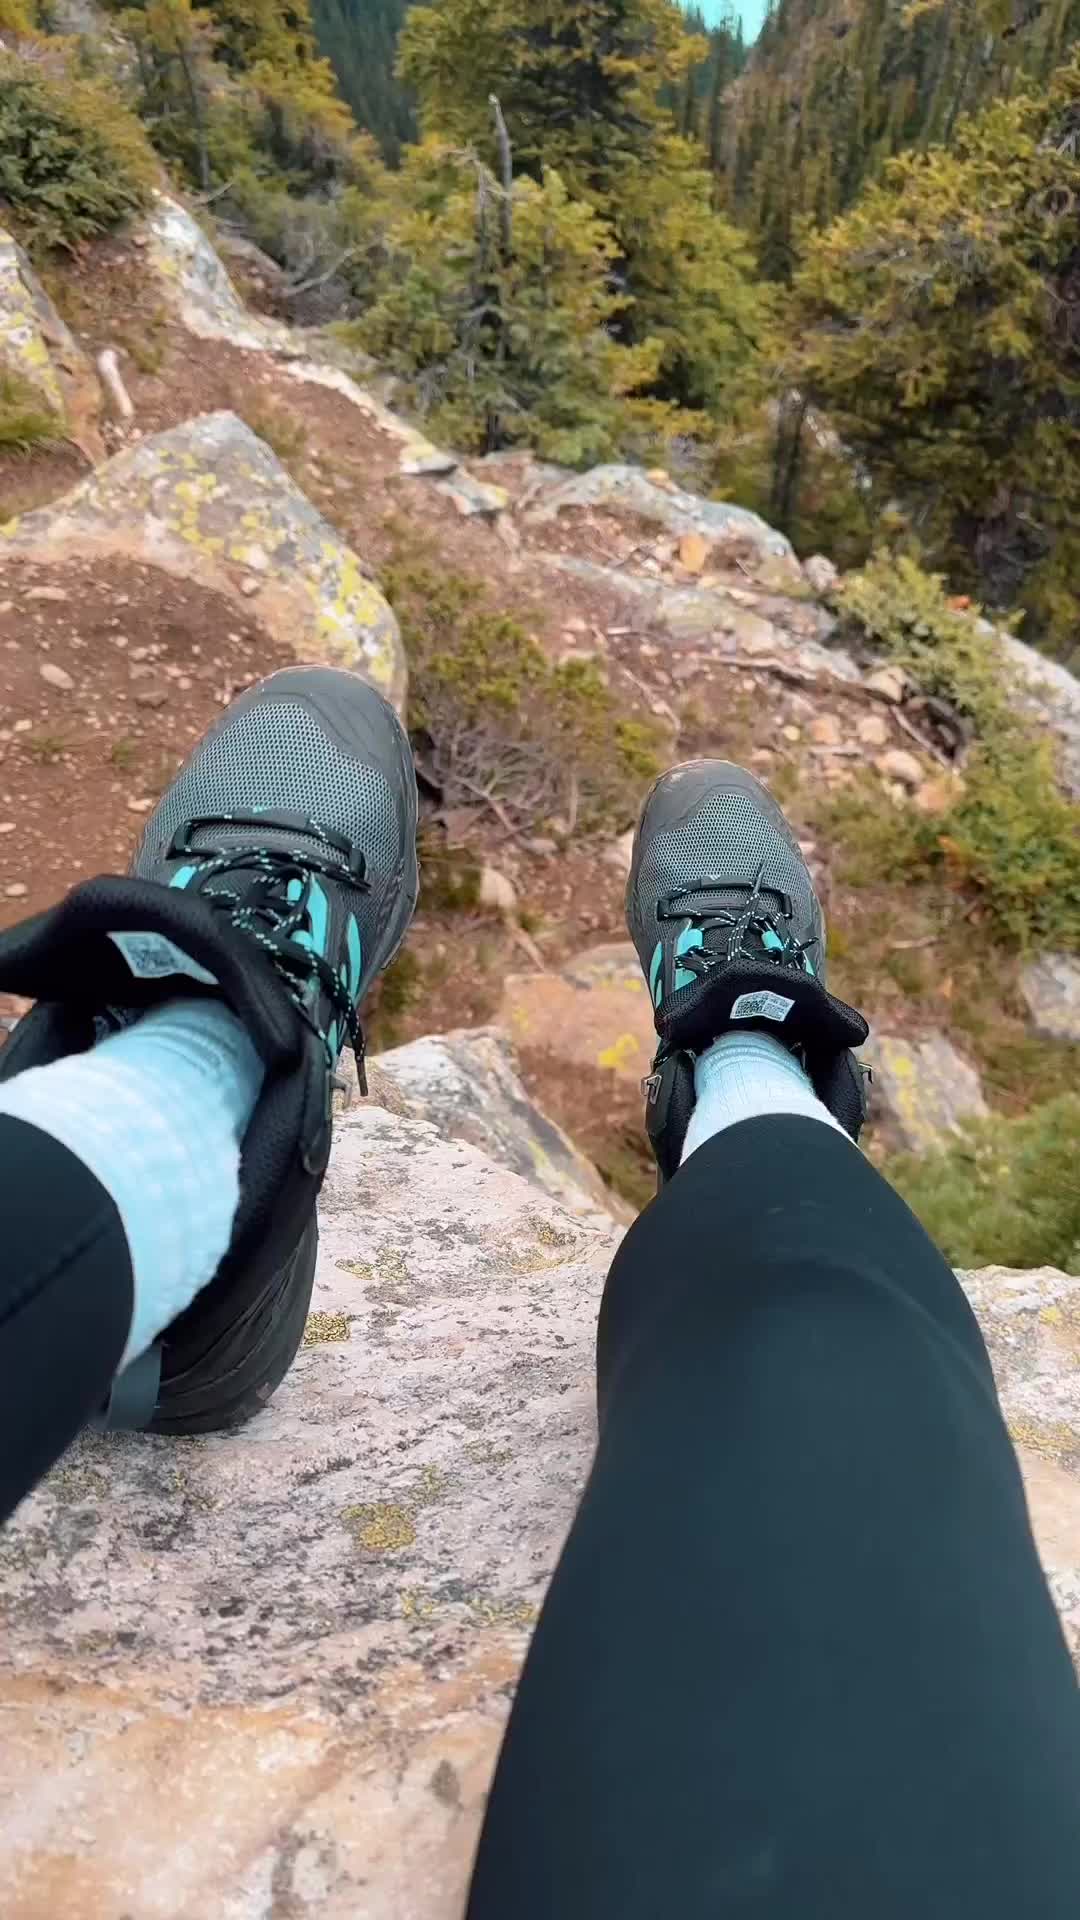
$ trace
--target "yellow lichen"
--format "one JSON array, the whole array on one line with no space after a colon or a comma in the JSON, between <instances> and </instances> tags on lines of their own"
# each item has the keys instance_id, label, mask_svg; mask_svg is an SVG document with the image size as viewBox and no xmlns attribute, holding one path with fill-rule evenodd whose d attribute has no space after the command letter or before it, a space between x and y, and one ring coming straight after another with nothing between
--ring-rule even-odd
<instances>
[{"instance_id":1,"label":"yellow lichen","mask_svg":"<svg viewBox=\"0 0 1080 1920\"><path fill-rule=\"evenodd\" d=\"M309 1314L302 1339L302 1346L307 1347L338 1341L348 1341L351 1337L350 1317L343 1312L335 1313L316 1311Z\"/></svg>"},{"instance_id":2,"label":"yellow lichen","mask_svg":"<svg viewBox=\"0 0 1080 1920\"><path fill-rule=\"evenodd\" d=\"M402 1507L386 1501L370 1504L351 1506L343 1510L341 1518L358 1546L368 1551L382 1553L397 1551L412 1545L417 1537L410 1514Z\"/></svg>"}]
</instances>

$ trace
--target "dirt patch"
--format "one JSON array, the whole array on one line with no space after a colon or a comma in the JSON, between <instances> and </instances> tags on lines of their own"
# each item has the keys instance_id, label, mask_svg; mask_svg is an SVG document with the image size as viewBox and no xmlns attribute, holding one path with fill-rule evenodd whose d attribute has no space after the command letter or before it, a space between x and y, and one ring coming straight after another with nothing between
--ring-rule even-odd
<instances>
[{"instance_id":1,"label":"dirt patch","mask_svg":"<svg viewBox=\"0 0 1080 1920\"><path fill-rule=\"evenodd\" d=\"M287 649L274 647L260 628L215 594L134 563L73 561L61 567L7 563L0 588L0 927L47 906L80 878L124 869L146 812L190 748L230 698L257 677L293 661Z\"/></svg>"},{"instance_id":2,"label":"dirt patch","mask_svg":"<svg viewBox=\"0 0 1080 1920\"><path fill-rule=\"evenodd\" d=\"M68 491L88 476L91 470L87 461L69 442L58 442L21 453L7 453L0 462L0 526L21 514L32 511Z\"/></svg>"}]
</instances>

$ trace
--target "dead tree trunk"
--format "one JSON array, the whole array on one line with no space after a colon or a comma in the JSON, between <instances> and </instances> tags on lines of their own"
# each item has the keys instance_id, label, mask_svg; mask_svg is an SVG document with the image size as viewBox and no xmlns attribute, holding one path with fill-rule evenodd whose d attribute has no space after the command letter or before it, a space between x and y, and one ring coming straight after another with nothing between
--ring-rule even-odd
<instances>
[{"instance_id":1,"label":"dead tree trunk","mask_svg":"<svg viewBox=\"0 0 1080 1920\"><path fill-rule=\"evenodd\" d=\"M493 94L488 97L494 120L499 159L499 267L504 270L511 264L513 245L513 157L511 141L498 97ZM505 315L502 309L502 290L500 286L495 295L497 337L494 352L494 363L501 380L505 373L508 354L508 341ZM487 410L485 437L488 451L497 451L502 443L501 415L496 405Z\"/></svg>"}]
</instances>

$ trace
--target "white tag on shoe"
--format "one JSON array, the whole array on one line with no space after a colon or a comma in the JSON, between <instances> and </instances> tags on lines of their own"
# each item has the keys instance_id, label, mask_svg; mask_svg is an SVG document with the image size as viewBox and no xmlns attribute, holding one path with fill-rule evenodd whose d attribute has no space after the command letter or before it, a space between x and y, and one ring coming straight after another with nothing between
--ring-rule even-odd
<instances>
[{"instance_id":1,"label":"white tag on shoe","mask_svg":"<svg viewBox=\"0 0 1080 1920\"><path fill-rule=\"evenodd\" d=\"M192 959L167 938L155 932L111 932L108 937L121 953L133 975L140 980L154 980L176 975L185 975L203 984L217 986L216 977Z\"/></svg>"},{"instance_id":2,"label":"white tag on shoe","mask_svg":"<svg viewBox=\"0 0 1080 1920\"><path fill-rule=\"evenodd\" d=\"M784 1022L795 1004L794 1000L766 990L741 994L732 1005L730 1019L762 1018L777 1023Z\"/></svg>"}]
</instances>

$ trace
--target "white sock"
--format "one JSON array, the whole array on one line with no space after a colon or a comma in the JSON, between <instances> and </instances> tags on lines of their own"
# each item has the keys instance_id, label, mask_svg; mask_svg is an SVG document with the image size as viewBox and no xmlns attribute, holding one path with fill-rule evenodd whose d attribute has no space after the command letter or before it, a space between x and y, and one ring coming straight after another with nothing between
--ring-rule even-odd
<instances>
[{"instance_id":1,"label":"white sock","mask_svg":"<svg viewBox=\"0 0 1080 1920\"><path fill-rule=\"evenodd\" d=\"M116 1204L127 1239L134 1281L133 1319L119 1370L145 1350L211 1280L229 1244L239 1193L240 1144L262 1083L263 1066L241 1022L218 1001L181 1000L162 1006L91 1050L18 1075L0 1087L0 1113L25 1120L67 1147L95 1176Z\"/></svg>"},{"instance_id":2,"label":"white sock","mask_svg":"<svg viewBox=\"0 0 1080 1920\"><path fill-rule=\"evenodd\" d=\"M797 1058L775 1038L757 1031L728 1031L698 1058L695 1068L696 1103L684 1142L682 1162L716 1132L746 1119L768 1114L801 1115L821 1121L850 1138L815 1093L811 1082Z\"/></svg>"}]
</instances>

